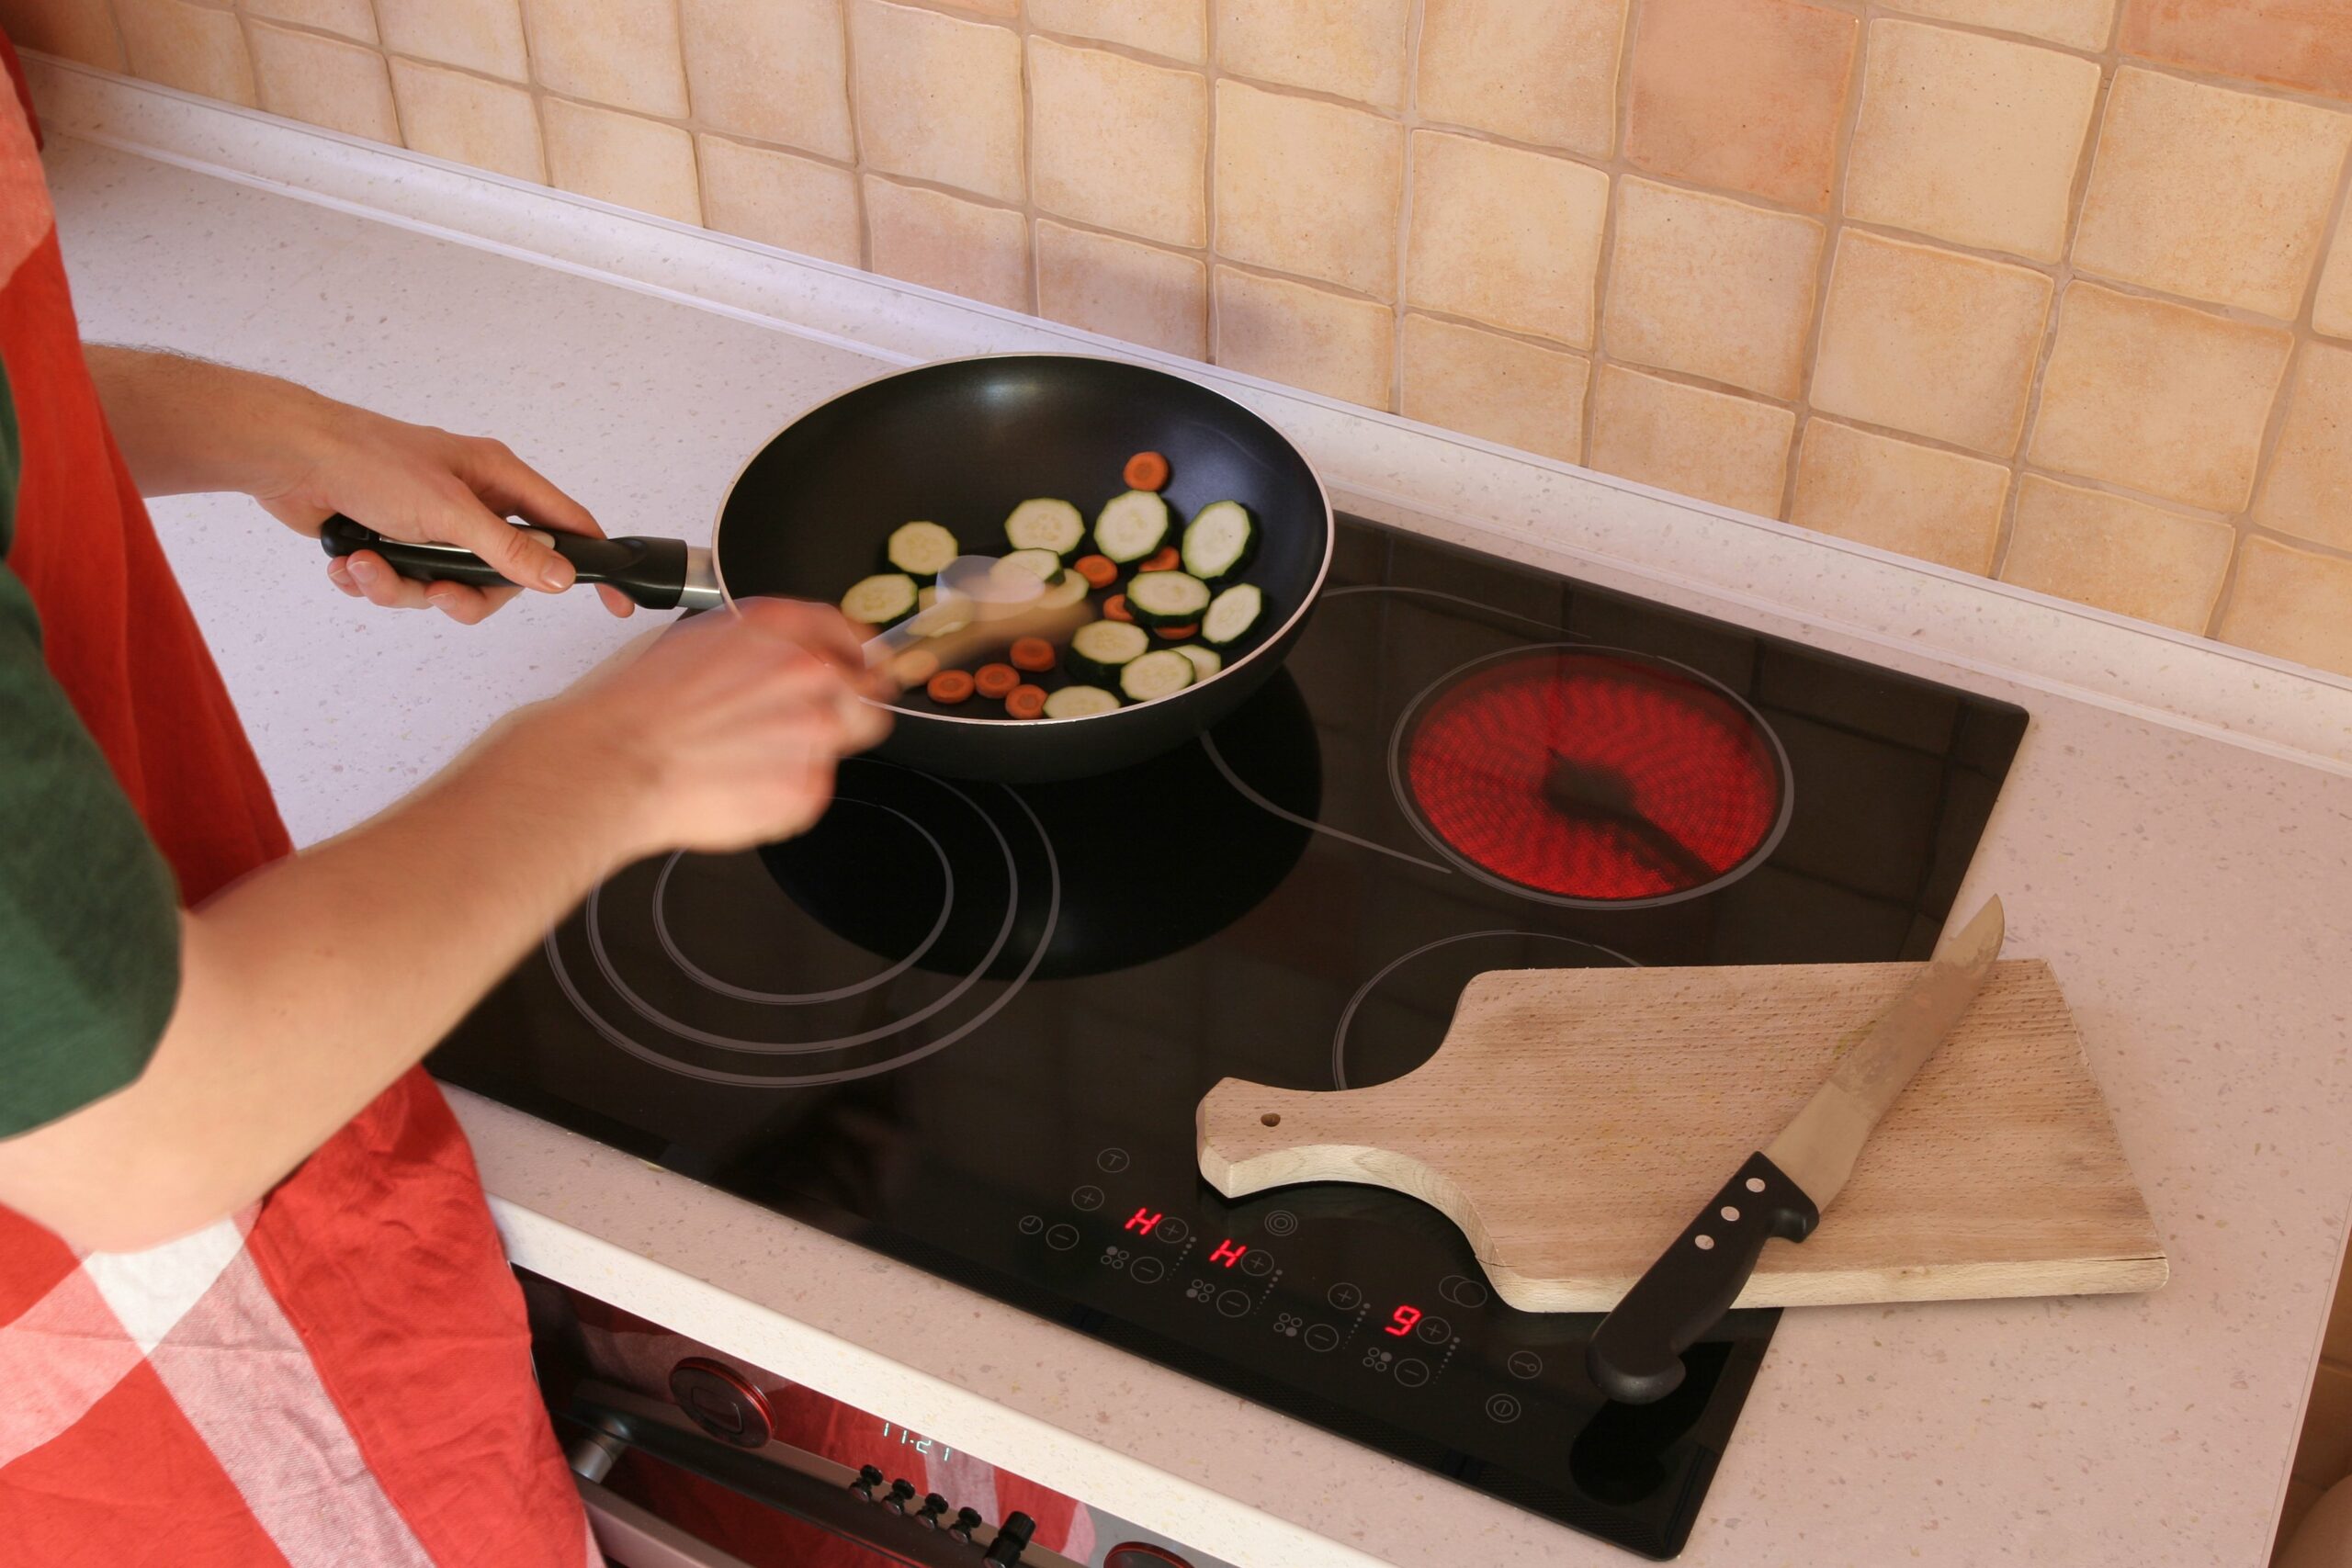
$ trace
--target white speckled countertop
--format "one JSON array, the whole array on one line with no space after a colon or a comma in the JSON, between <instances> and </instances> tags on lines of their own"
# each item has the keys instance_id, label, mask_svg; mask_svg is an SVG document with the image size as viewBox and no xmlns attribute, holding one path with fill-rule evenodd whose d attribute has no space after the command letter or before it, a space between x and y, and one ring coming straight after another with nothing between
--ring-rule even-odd
<instances>
[{"instance_id":1,"label":"white speckled countertop","mask_svg":"<svg viewBox=\"0 0 2352 1568\"><path fill-rule=\"evenodd\" d=\"M1792 1311L1782 1324L1685 1558L1695 1563L2265 1562L2352 1203L2352 1040L2344 964L2352 933L2352 684L1195 367L1298 438L1351 509L2017 702L2035 717L1962 898L1998 889L2011 911L2010 952L2054 965L2174 1262L2173 1282L2149 1297ZM704 534L740 458L801 409L888 366L961 353L1104 344L1083 334L424 160L35 60L69 272L92 337L165 345L280 372L393 413L501 435L587 502L615 531ZM1520 1511L488 1102L457 1095L517 1261L1251 1568L1610 1562L1623 1555ZM299 838L329 834L405 791L508 705L555 690L628 633L582 603L529 600L481 629L363 611L324 588L317 557L241 501L198 497L157 505L162 528Z\"/></svg>"}]
</instances>

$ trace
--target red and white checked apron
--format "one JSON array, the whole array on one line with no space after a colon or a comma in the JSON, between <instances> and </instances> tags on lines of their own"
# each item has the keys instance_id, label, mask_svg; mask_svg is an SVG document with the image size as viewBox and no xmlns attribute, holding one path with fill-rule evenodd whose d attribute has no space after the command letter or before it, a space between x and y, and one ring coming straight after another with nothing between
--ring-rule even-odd
<instances>
[{"instance_id":1,"label":"red and white checked apron","mask_svg":"<svg viewBox=\"0 0 2352 1568\"><path fill-rule=\"evenodd\" d=\"M14 1568L577 1568L598 1560L533 1385L522 1299L503 1261L463 1134L430 1080L413 1069L256 1205L181 1241L141 1254L76 1256L48 1230L0 1208L0 1562ZM16 56L0 39L16 92L0 94L0 344L20 423L25 467L11 560L41 613L47 659L194 903L290 848L267 789L103 421L82 355Z\"/></svg>"}]
</instances>

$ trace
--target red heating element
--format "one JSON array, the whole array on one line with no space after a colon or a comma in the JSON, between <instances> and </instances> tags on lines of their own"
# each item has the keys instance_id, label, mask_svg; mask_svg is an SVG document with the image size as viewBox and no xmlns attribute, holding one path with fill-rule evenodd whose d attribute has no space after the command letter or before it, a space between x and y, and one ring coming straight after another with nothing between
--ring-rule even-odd
<instances>
[{"instance_id":1,"label":"red heating element","mask_svg":"<svg viewBox=\"0 0 2352 1568\"><path fill-rule=\"evenodd\" d=\"M1543 648L1487 661L1428 700L1406 740L1403 773L1409 795L1434 836L1470 863L1528 890L1578 901L1614 902L1668 897L1720 881L1765 847L1781 815L1785 784L1776 750L1751 712L1710 681L1678 667L1619 652Z\"/></svg>"}]
</instances>

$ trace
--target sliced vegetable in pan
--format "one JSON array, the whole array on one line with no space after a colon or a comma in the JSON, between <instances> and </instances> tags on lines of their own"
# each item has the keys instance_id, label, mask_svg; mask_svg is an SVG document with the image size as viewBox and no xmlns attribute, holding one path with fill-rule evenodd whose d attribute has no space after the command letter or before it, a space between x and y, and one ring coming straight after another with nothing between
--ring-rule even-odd
<instances>
[{"instance_id":1,"label":"sliced vegetable in pan","mask_svg":"<svg viewBox=\"0 0 2352 1568\"><path fill-rule=\"evenodd\" d=\"M1164 488L1170 478L1170 463L1164 456L1156 451L1146 450L1136 453L1127 460L1124 469L1124 480L1132 490L1156 491Z\"/></svg>"},{"instance_id":2,"label":"sliced vegetable in pan","mask_svg":"<svg viewBox=\"0 0 2352 1568\"><path fill-rule=\"evenodd\" d=\"M931 677L924 688L932 700L945 705L958 705L969 699L975 693L976 682L972 673L959 670L944 670Z\"/></svg>"},{"instance_id":3,"label":"sliced vegetable in pan","mask_svg":"<svg viewBox=\"0 0 2352 1568\"><path fill-rule=\"evenodd\" d=\"M1149 650L1149 640L1144 629L1132 624L1106 619L1083 626L1073 635L1066 659L1071 672L1082 681L1096 681L1115 685L1119 670Z\"/></svg>"},{"instance_id":4,"label":"sliced vegetable in pan","mask_svg":"<svg viewBox=\"0 0 2352 1568\"><path fill-rule=\"evenodd\" d=\"M1099 554L1090 554L1079 558L1072 565L1072 569L1093 589L1103 589L1112 586L1117 580L1120 571L1116 563Z\"/></svg>"},{"instance_id":5,"label":"sliced vegetable in pan","mask_svg":"<svg viewBox=\"0 0 2352 1568\"><path fill-rule=\"evenodd\" d=\"M840 609L852 620L876 626L889 626L912 614L917 606L918 591L913 579L901 571L868 576L854 585L842 597Z\"/></svg>"},{"instance_id":6,"label":"sliced vegetable in pan","mask_svg":"<svg viewBox=\"0 0 2352 1568\"><path fill-rule=\"evenodd\" d=\"M1262 592L1253 584L1238 583L1221 592L1209 604L1202 619L1202 637L1211 645L1227 646L1238 642L1249 633L1261 616L1264 606Z\"/></svg>"},{"instance_id":7,"label":"sliced vegetable in pan","mask_svg":"<svg viewBox=\"0 0 2352 1568\"><path fill-rule=\"evenodd\" d=\"M1214 649L1199 644L1186 644L1173 649L1194 664L1197 681L1204 681L1218 672L1222 666L1222 657Z\"/></svg>"},{"instance_id":8,"label":"sliced vegetable in pan","mask_svg":"<svg viewBox=\"0 0 2352 1568\"><path fill-rule=\"evenodd\" d=\"M888 565L922 581L931 581L960 551L953 533L937 523L923 521L905 523L889 536L886 552Z\"/></svg>"},{"instance_id":9,"label":"sliced vegetable in pan","mask_svg":"<svg viewBox=\"0 0 2352 1568\"><path fill-rule=\"evenodd\" d=\"M1035 719L1045 713L1048 696L1044 689L1033 684L1023 683L1015 686L1004 698L1008 716L1016 719Z\"/></svg>"},{"instance_id":10,"label":"sliced vegetable in pan","mask_svg":"<svg viewBox=\"0 0 2352 1568\"><path fill-rule=\"evenodd\" d=\"M1004 525L1005 536L1015 551L1040 549L1050 550L1059 558L1067 558L1077 550L1086 534L1082 514L1075 505L1065 500L1041 498L1023 501L1009 514Z\"/></svg>"},{"instance_id":11,"label":"sliced vegetable in pan","mask_svg":"<svg viewBox=\"0 0 2352 1568\"><path fill-rule=\"evenodd\" d=\"M1167 571L1177 569L1182 563L1181 552L1176 545L1165 545L1136 566L1137 573Z\"/></svg>"},{"instance_id":12,"label":"sliced vegetable in pan","mask_svg":"<svg viewBox=\"0 0 2352 1568\"><path fill-rule=\"evenodd\" d=\"M1032 572L1048 584L1056 582L1062 575L1060 558L1055 551L1043 548L1020 548L1001 558L999 565Z\"/></svg>"},{"instance_id":13,"label":"sliced vegetable in pan","mask_svg":"<svg viewBox=\"0 0 2352 1568\"><path fill-rule=\"evenodd\" d=\"M1169 529L1169 508L1160 495L1146 490L1129 490L1108 502L1097 516L1094 532L1097 549L1114 562L1125 564L1142 560L1161 547Z\"/></svg>"},{"instance_id":14,"label":"sliced vegetable in pan","mask_svg":"<svg viewBox=\"0 0 2352 1568\"><path fill-rule=\"evenodd\" d=\"M1014 688L1022 683L1019 671L1008 663L994 662L983 665L974 673L975 688L981 697L1000 700L1009 695Z\"/></svg>"},{"instance_id":15,"label":"sliced vegetable in pan","mask_svg":"<svg viewBox=\"0 0 2352 1568\"><path fill-rule=\"evenodd\" d=\"M1050 718L1080 717L1115 710L1123 705L1121 698L1113 692L1094 685L1072 685L1061 688L1047 696L1043 708L1044 716Z\"/></svg>"},{"instance_id":16,"label":"sliced vegetable in pan","mask_svg":"<svg viewBox=\"0 0 2352 1568\"><path fill-rule=\"evenodd\" d=\"M1141 703L1169 695L1193 683L1197 678L1193 664L1174 649L1160 649L1142 655L1125 665L1119 672L1119 689L1131 701Z\"/></svg>"},{"instance_id":17,"label":"sliced vegetable in pan","mask_svg":"<svg viewBox=\"0 0 2352 1568\"><path fill-rule=\"evenodd\" d=\"M1148 626L1169 626L1200 622L1211 603L1211 591L1204 581L1185 572L1171 570L1138 574L1129 583L1126 594L1129 608L1137 622Z\"/></svg>"},{"instance_id":18,"label":"sliced vegetable in pan","mask_svg":"<svg viewBox=\"0 0 2352 1568\"><path fill-rule=\"evenodd\" d=\"M1184 570L1206 581L1215 582L1243 569L1255 552L1258 527L1247 509L1235 501L1219 501L1203 508L1187 526L1182 538L1182 558Z\"/></svg>"}]
</instances>

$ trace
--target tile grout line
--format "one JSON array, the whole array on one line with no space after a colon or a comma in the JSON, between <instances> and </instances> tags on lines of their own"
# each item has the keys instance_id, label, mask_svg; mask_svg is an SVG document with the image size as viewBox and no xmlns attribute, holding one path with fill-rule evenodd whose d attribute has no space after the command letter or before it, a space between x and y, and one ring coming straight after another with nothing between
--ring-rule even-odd
<instances>
[{"instance_id":1,"label":"tile grout line","mask_svg":"<svg viewBox=\"0 0 2352 1568\"><path fill-rule=\"evenodd\" d=\"M1795 397L1796 421L1784 463L1783 486L1776 518L1794 524L1794 510L1804 445L1815 412L1814 390L1838 254L1847 228L1846 184L1867 87L1870 58L1871 6L1858 18L1853 55L1831 165L1831 181L1826 211L1817 219L1823 223L1822 254L1815 274L1815 295L1800 364L1799 387Z\"/></svg>"},{"instance_id":2,"label":"tile grout line","mask_svg":"<svg viewBox=\"0 0 2352 1568\"><path fill-rule=\"evenodd\" d=\"M2025 480L2032 468L2030 453L2041 413L2049 367L2054 356L2068 295L2076 278L2072 258L2105 138L2108 110L2117 69L2111 56L2101 63L2101 73L2069 196L2067 213L2046 320L2029 383L2018 439L2009 460L2011 478L1996 530L1993 560L1986 575L2000 581L2013 547Z\"/></svg>"},{"instance_id":3,"label":"tile grout line","mask_svg":"<svg viewBox=\"0 0 2352 1568\"><path fill-rule=\"evenodd\" d=\"M866 175L862 127L855 87L855 53L850 10L855 0L837 0L834 8L840 25L842 42L843 106L849 131L851 154L849 164L859 251L858 265L861 271L874 273L870 209L866 198Z\"/></svg>"},{"instance_id":4,"label":"tile grout line","mask_svg":"<svg viewBox=\"0 0 2352 1568\"><path fill-rule=\"evenodd\" d=\"M1203 155L1204 246L1203 250L1204 327L1204 362L1220 364L1221 331L1216 252L1219 209L1215 191L1220 109L1216 70L1216 27L1215 0L1204 0L1200 62L1206 99L1206 122Z\"/></svg>"},{"instance_id":5,"label":"tile grout line","mask_svg":"<svg viewBox=\"0 0 2352 1568\"><path fill-rule=\"evenodd\" d=\"M1426 20L1427 0L1410 0L1407 18L1402 65L1400 175L1394 256L1394 302L1391 312L1388 411L1403 415L1406 393L1405 350L1412 209L1416 189L1415 140L1419 130L1419 61Z\"/></svg>"},{"instance_id":6,"label":"tile grout line","mask_svg":"<svg viewBox=\"0 0 2352 1568\"><path fill-rule=\"evenodd\" d=\"M1586 346L1585 396L1580 410L1577 463L1590 468L1597 450L1598 410L1604 368L1614 362L1608 353L1605 323L1614 265L1619 214L1628 174L1626 152L1631 128L1634 45L1645 0L1629 0L1620 12L1618 56L1611 87L1616 98L1611 118L1610 154L1603 171L1608 186L1592 288L1590 341Z\"/></svg>"},{"instance_id":7,"label":"tile grout line","mask_svg":"<svg viewBox=\"0 0 2352 1568\"><path fill-rule=\"evenodd\" d=\"M2297 374L2312 352L2318 336L2314 324L2318 297L2336 238L2340 235L2352 191L2352 149L2348 149L2339 166L2336 186L2321 226L2321 243L2314 251L2297 315L2290 328L2295 336L2272 401L2252 468L2245 503L2233 519L2237 536L2210 607L2204 634L2219 641L2219 632L2232 607L2250 540L2259 536L2254 512L2270 485L2278 450L2294 401Z\"/></svg>"},{"instance_id":8,"label":"tile grout line","mask_svg":"<svg viewBox=\"0 0 2352 1568\"><path fill-rule=\"evenodd\" d=\"M1025 254L1028 314L1043 320L1038 224L1039 219L1034 176L1036 107L1032 83L1032 52L1025 4L1016 4L1015 15L1010 19L1016 39L1017 62L1016 77L1020 97L1022 209Z\"/></svg>"}]
</instances>

